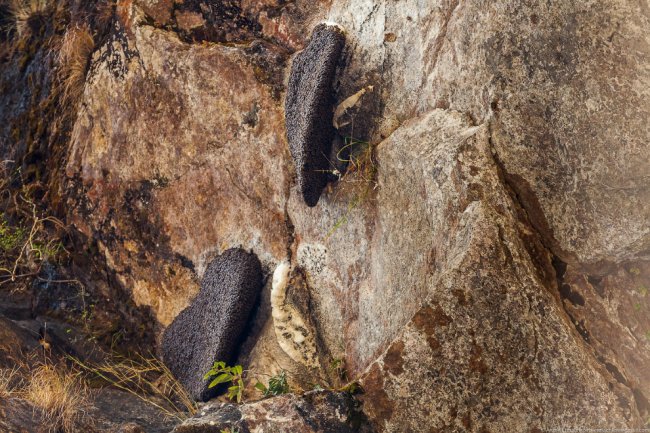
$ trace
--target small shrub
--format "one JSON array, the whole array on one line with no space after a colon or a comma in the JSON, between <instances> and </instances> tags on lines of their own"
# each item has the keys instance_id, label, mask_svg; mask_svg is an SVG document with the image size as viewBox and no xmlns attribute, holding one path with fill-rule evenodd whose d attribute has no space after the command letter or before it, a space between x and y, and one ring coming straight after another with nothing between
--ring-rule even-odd
<instances>
[{"instance_id":1,"label":"small shrub","mask_svg":"<svg viewBox=\"0 0 650 433\"><path fill-rule=\"evenodd\" d=\"M226 365L226 362L218 361L213 364L211 369L204 375L204 379L214 378L207 387L212 388L222 383L231 383L231 386L229 386L227 395L230 400L236 400L238 404L242 402L244 387L243 377L244 371L241 365L237 365L232 367Z\"/></svg>"},{"instance_id":2,"label":"small shrub","mask_svg":"<svg viewBox=\"0 0 650 433\"><path fill-rule=\"evenodd\" d=\"M333 386L324 387L319 384L314 385L314 389L320 389L318 390L329 389L335 391L346 392L353 395L363 393L363 388L357 380L350 380L345 364L345 360L336 358L332 360L329 365L330 372L334 378Z\"/></svg>"},{"instance_id":3,"label":"small shrub","mask_svg":"<svg viewBox=\"0 0 650 433\"><path fill-rule=\"evenodd\" d=\"M264 397L275 396L285 394L290 392L290 390L287 379L286 372L283 370L277 375L270 377L268 383L268 387L262 383L258 381L255 386L255 387L263 393Z\"/></svg>"},{"instance_id":4,"label":"small shrub","mask_svg":"<svg viewBox=\"0 0 650 433\"><path fill-rule=\"evenodd\" d=\"M60 220L52 216L43 216L37 207L32 189L22 184L21 170L10 171L5 164L0 164L0 286L8 283L12 283L22 278L37 277L43 263L56 261L63 257L66 252L61 239L67 228ZM21 185L16 187L11 184Z\"/></svg>"},{"instance_id":5,"label":"small shrub","mask_svg":"<svg viewBox=\"0 0 650 433\"><path fill-rule=\"evenodd\" d=\"M343 387L339 388L339 391L346 392L352 395L363 393L363 389L359 382L357 381L352 381L343 386Z\"/></svg>"}]
</instances>

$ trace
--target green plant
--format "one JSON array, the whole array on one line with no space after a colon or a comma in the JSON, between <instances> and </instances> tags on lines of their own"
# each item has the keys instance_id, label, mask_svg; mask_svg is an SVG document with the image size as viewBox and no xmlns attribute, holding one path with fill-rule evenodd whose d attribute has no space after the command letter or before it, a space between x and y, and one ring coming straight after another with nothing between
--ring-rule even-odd
<instances>
[{"instance_id":1,"label":"green plant","mask_svg":"<svg viewBox=\"0 0 650 433\"><path fill-rule=\"evenodd\" d=\"M287 379L286 373L283 369L279 374L270 377L268 383L268 387L263 384L264 383L258 381L254 387L262 392L264 397L275 396L285 394L290 392L290 390Z\"/></svg>"},{"instance_id":2,"label":"green plant","mask_svg":"<svg viewBox=\"0 0 650 433\"><path fill-rule=\"evenodd\" d=\"M49 0L9 0L9 11L13 18L13 27L19 37L25 36L30 30L29 22L35 20L37 16L43 14L50 5Z\"/></svg>"},{"instance_id":3,"label":"green plant","mask_svg":"<svg viewBox=\"0 0 650 433\"><path fill-rule=\"evenodd\" d=\"M0 223L0 249L6 254L16 250L20 246L25 239L26 232L24 228L20 227L13 227L8 224L4 215L2 215Z\"/></svg>"},{"instance_id":4,"label":"green plant","mask_svg":"<svg viewBox=\"0 0 650 433\"><path fill-rule=\"evenodd\" d=\"M362 393L363 390L359 382L355 380L350 381L344 359L336 358L330 362L329 367L331 372L335 378L335 385L332 389L353 394Z\"/></svg>"},{"instance_id":5,"label":"green plant","mask_svg":"<svg viewBox=\"0 0 650 433\"><path fill-rule=\"evenodd\" d=\"M208 379L212 377L217 376L209 383L208 387L212 388L222 383L226 383L230 382L232 384L228 388L228 397L231 401L236 399L237 403L241 403L243 396L244 386L243 377L244 371L241 365L227 366L225 362L221 361L217 361L213 365L211 369L204 375L204 379Z\"/></svg>"},{"instance_id":6,"label":"green plant","mask_svg":"<svg viewBox=\"0 0 650 433\"><path fill-rule=\"evenodd\" d=\"M339 178L339 182L360 184L364 187L357 193L349 204L343 216L337 219L333 226L326 235L325 239L329 238L336 230L346 223L352 211L364 202L377 185L376 178L377 165L375 159L374 152L375 146L369 142L350 137L346 137L344 146L338 151L336 157L338 161L346 163L347 168L344 174L340 174L338 170L334 169L330 171Z\"/></svg>"},{"instance_id":7,"label":"green plant","mask_svg":"<svg viewBox=\"0 0 650 433\"><path fill-rule=\"evenodd\" d=\"M350 394L355 395L353 394L363 393L363 389L359 382L355 381L352 381L343 386L344 387L339 388L339 391L346 392Z\"/></svg>"},{"instance_id":8,"label":"green plant","mask_svg":"<svg viewBox=\"0 0 650 433\"><path fill-rule=\"evenodd\" d=\"M338 358L334 358L330 363L330 370L334 373L336 378L340 380L347 380L347 372L345 366L345 360Z\"/></svg>"},{"instance_id":9,"label":"green plant","mask_svg":"<svg viewBox=\"0 0 650 433\"><path fill-rule=\"evenodd\" d=\"M47 260L53 261L66 252L61 241L61 233L67 230L66 226L58 219L52 216L40 216L30 189L24 186L15 192L10 189L9 184L15 177L8 174L6 169L0 169L0 196L4 198L0 218L0 285L12 282L24 277L34 277L39 274L42 263Z\"/></svg>"}]
</instances>

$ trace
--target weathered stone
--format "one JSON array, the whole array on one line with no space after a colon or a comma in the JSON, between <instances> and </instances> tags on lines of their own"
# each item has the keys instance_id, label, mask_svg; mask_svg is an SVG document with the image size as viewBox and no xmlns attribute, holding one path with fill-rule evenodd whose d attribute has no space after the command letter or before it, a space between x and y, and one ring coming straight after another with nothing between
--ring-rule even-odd
<instances>
[{"instance_id":1,"label":"weathered stone","mask_svg":"<svg viewBox=\"0 0 650 433\"><path fill-rule=\"evenodd\" d=\"M142 8L144 12L154 20L157 25L165 25L169 24L172 17L172 13L174 5L174 0L136 0L137 4Z\"/></svg>"},{"instance_id":2,"label":"weathered stone","mask_svg":"<svg viewBox=\"0 0 650 433\"><path fill-rule=\"evenodd\" d=\"M29 332L29 330L22 327L13 321L3 316L0 316L0 368L10 369L25 362L25 358L31 354L36 353L39 348L38 339L38 334L35 335Z\"/></svg>"},{"instance_id":3,"label":"weathered stone","mask_svg":"<svg viewBox=\"0 0 650 433\"><path fill-rule=\"evenodd\" d=\"M650 56L650 36L644 30L650 23L648 8L632 0L574 2L546 4L510 0L430 3L425 6L415 0L396 2L334 1L327 17L343 25L354 38L355 47L341 84L341 93L351 94L370 83L381 87L382 123L396 117L400 122L435 108L449 108L469 114L479 123L493 117L493 144L504 169L505 179L516 191L545 243L565 261L592 265L591 273L599 271L601 262L647 258L650 241L650 199L647 173L650 160L648 149L650 102L647 94L650 72L645 66ZM383 34L393 32L397 41L385 44ZM357 123L354 134L364 134Z\"/></svg>"},{"instance_id":4,"label":"weathered stone","mask_svg":"<svg viewBox=\"0 0 650 433\"><path fill-rule=\"evenodd\" d=\"M313 31L310 42L304 50L295 57L291 68L285 102L286 135L296 169L298 187L307 205L311 207L315 206L328 180L328 171L332 170L329 160L334 132L332 121L334 97L333 90L333 82L341 53L345 44L345 35L339 26L332 24L319 24Z\"/></svg>"},{"instance_id":5,"label":"weathered stone","mask_svg":"<svg viewBox=\"0 0 650 433\"><path fill-rule=\"evenodd\" d=\"M111 389L103 389L94 391L85 403L89 403L87 408L71 408L81 410L74 419L66 419L71 424L67 431L95 433L167 433L179 423L175 418L170 417L155 406L128 392ZM25 399L13 398L0 398L0 431L10 433L48 433L57 427L51 414L46 413ZM163 407L165 402L152 400Z\"/></svg>"},{"instance_id":6,"label":"weathered stone","mask_svg":"<svg viewBox=\"0 0 650 433\"><path fill-rule=\"evenodd\" d=\"M175 16L176 18L176 22L180 30L190 32L195 29L201 27L205 25L205 21L201 14L193 12L187 11L177 12Z\"/></svg>"},{"instance_id":7,"label":"weathered stone","mask_svg":"<svg viewBox=\"0 0 650 433\"><path fill-rule=\"evenodd\" d=\"M137 305L150 307L161 324L166 327L198 291L197 275L201 276L207 264L206 258L237 245L253 250L263 262L278 261L285 256L289 229L284 218L284 206L289 185L291 161L283 134L282 110L274 96L274 84L261 84L257 75L262 68L266 77L277 67L278 53L258 45L255 54L249 54L245 47L187 45L171 34L145 26L137 26L131 31L117 34L108 45L99 49L86 86L86 95L74 129L67 170L71 180L70 222L91 238L96 238L101 252L120 283L129 289Z\"/></svg>"},{"instance_id":8,"label":"weathered stone","mask_svg":"<svg viewBox=\"0 0 650 433\"><path fill-rule=\"evenodd\" d=\"M434 3L335 0L311 9L289 4L280 10L265 7L272 2L241 2L242 10L254 10L270 43L246 43L259 29L212 38L240 44L184 44L173 34L133 21L97 54L76 125L67 169L76 191L70 198L71 221L88 235L97 237L108 266L140 305L150 305L162 325L169 324L195 292L207 258L237 244L254 251L270 270L286 259L306 276L310 313L326 348L318 355L344 359L351 375L365 374L367 409L382 430L395 431L415 423L460 431L536 429L588 419L593 425L634 427L648 417L648 296L648 222L647 156L648 22L647 8L629 0L542 3L507 0ZM324 190L315 208L305 208L302 192L292 184L291 162L283 131L282 95L287 47L299 48L307 25L323 19L335 20L347 29L349 53L334 96L337 103L372 84L375 90L360 103L344 133L377 144L376 178L350 172L340 183ZM252 337L246 344L241 362L262 370L291 365L275 340L267 285ZM435 380L434 390L418 388Z\"/></svg>"},{"instance_id":9,"label":"weathered stone","mask_svg":"<svg viewBox=\"0 0 650 433\"><path fill-rule=\"evenodd\" d=\"M543 283L520 234L528 224L518 218L517 206L499 180L499 167L492 157L488 125L474 126L452 112L438 110L404 124L378 147L378 160L381 167L377 201L380 223L374 241L384 253L373 257L373 274L385 284L380 292L385 308L374 302L374 314L363 317L360 329L369 329L371 340L399 329L398 335L364 376L364 409L380 431L399 432L422 431L527 431L561 426L608 427L641 426L643 421L632 390L622 385L591 353L575 330L567 327L563 309L554 302L554 295ZM392 280L396 264L386 261L396 253L398 247L416 279ZM408 297L427 300L414 311L406 308L417 304L404 302ZM410 188L403 188L403 180L409 179Z\"/></svg>"},{"instance_id":10,"label":"weathered stone","mask_svg":"<svg viewBox=\"0 0 650 433\"><path fill-rule=\"evenodd\" d=\"M84 431L107 433L167 433L179 423L178 419L169 416L149 402L144 401L138 396L124 391L107 388L94 391L92 395L92 406L84 420ZM155 403L161 407L165 407L165 402L153 396L149 396L150 401Z\"/></svg>"},{"instance_id":11,"label":"weathered stone","mask_svg":"<svg viewBox=\"0 0 650 433\"><path fill-rule=\"evenodd\" d=\"M650 390L650 328L650 262L640 260L622 263L608 270L605 276L591 275L574 266L556 262L558 291L561 298L562 306L578 332L592 350L595 358L599 360L618 382L633 390L635 402L641 413L650 413L650 405L648 401L648 390Z\"/></svg>"},{"instance_id":12,"label":"weathered stone","mask_svg":"<svg viewBox=\"0 0 650 433\"><path fill-rule=\"evenodd\" d=\"M199 413L175 428L172 433L219 433L225 430L256 433L268 432L335 433L370 432L371 430L358 410L356 401L347 393L326 391L314 391L301 395L288 394L238 406L231 404L212 402L201 408Z\"/></svg>"},{"instance_id":13,"label":"weathered stone","mask_svg":"<svg viewBox=\"0 0 650 433\"><path fill-rule=\"evenodd\" d=\"M46 433L46 428L44 427L45 421L44 417L28 402L24 400L15 398L0 398L0 430L7 432L11 432Z\"/></svg>"},{"instance_id":14,"label":"weathered stone","mask_svg":"<svg viewBox=\"0 0 650 433\"><path fill-rule=\"evenodd\" d=\"M208 389L209 380L204 379L204 375L216 361L230 362L239 343L252 309L262 287L262 274L260 262L255 255L240 249L229 249L215 259L209 264L201 283L201 289L190 305L180 313L165 331L162 338L162 347L163 359L170 370L187 389L194 399L204 401L216 395L217 388Z\"/></svg>"}]
</instances>

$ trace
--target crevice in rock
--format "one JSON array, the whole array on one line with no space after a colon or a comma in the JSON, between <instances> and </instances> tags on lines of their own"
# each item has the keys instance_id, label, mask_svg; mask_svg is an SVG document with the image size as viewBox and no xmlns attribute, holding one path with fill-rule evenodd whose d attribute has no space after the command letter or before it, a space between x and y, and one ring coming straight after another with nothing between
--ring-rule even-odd
<instances>
[{"instance_id":1,"label":"crevice in rock","mask_svg":"<svg viewBox=\"0 0 650 433\"><path fill-rule=\"evenodd\" d=\"M285 190L284 215L284 221L287 232L287 242L286 246L287 260L290 265L291 265L293 257L294 245L296 240L295 231L295 227L289 211L289 205L291 190L292 181L290 179L286 181Z\"/></svg>"},{"instance_id":2,"label":"crevice in rock","mask_svg":"<svg viewBox=\"0 0 650 433\"><path fill-rule=\"evenodd\" d=\"M208 2L200 0L186 0L181 2L166 0L150 0L137 2L139 7L144 13L144 23L155 28L176 34L180 40L189 44L199 44L212 43L228 45L234 45L249 44L256 40L262 40L272 44L291 54L295 49L288 41L266 34L263 27L263 19L272 20L281 17L285 11L292 19L303 20L301 13L294 8L289 7L291 2L282 1L277 4L254 4L242 5L241 0L226 0L219 2ZM291 23L295 25L300 23Z\"/></svg>"},{"instance_id":3,"label":"crevice in rock","mask_svg":"<svg viewBox=\"0 0 650 433\"><path fill-rule=\"evenodd\" d=\"M501 181L516 208L520 222L526 225L531 234L519 231L520 236L542 283L558 301L563 312L585 344L588 352L601 368L602 374L609 374L610 382L615 382L626 388L633 395L638 413L646 416L650 411L650 405L644 394L637 388L633 387L617 367L602 356L594 345L590 334L583 321L576 317L564 302L568 302L575 306L584 306L585 300L580 294L572 290L571 286L563 280L568 264L553 252L555 242L549 240L549 232L544 233L535 222L531 216L525 200L521 197L519 188L514 184L498 154L492 140L492 118L488 123L490 149ZM540 208L540 215L536 218L545 220Z\"/></svg>"}]
</instances>

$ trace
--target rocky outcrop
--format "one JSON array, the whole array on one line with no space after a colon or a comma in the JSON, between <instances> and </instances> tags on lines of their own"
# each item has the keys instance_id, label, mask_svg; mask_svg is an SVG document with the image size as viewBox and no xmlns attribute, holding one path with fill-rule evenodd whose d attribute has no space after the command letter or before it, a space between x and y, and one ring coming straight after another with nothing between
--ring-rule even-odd
<instances>
[{"instance_id":1,"label":"rocky outcrop","mask_svg":"<svg viewBox=\"0 0 650 433\"><path fill-rule=\"evenodd\" d=\"M175 377L179 379L194 399L204 401L216 395L217 388L208 388L209 381L203 377L217 361L230 362L241 339L249 317L262 286L262 276L260 263L255 255L240 249L229 249L212 261L207 268L201 284L201 290L189 306L180 313L165 331L162 338L162 347L163 359Z\"/></svg>"},{"instance_id":2,"label":"rocky outcrop","mask_svg":"<svg viewBox=\"0 0 650 433\"><path fill-rule=\"evenodd\" d=\"M88 392L81 384L80 377L87 378L91 376L64 366L72 357L82 363L92 363L105 355L92 338L69 324L63 324L43 318L24 320L13 320L0 316L0 432L10 432L48 433L54 430L69 432L108 433L166 433L179 423L163 399L157 396L145 396L107 387L94 389ZM43 365L53 374L48 380L36 378L36 385L30 383ZM66 382L61 382L65 372L72 377ZM40 393L33 390L38 385Z\"/></svg>"},{"instance_id":3,"label":"rocky outcrop","mask_svg":"<svg viewBox=\"0 0 650 433\"><path fill-rule=\"evenodd\" d=\"M108 389L103 389L92 394L88 407L80 409L81 413L73 420L67 419L66 430L72 432L83 431L89 433L168 433L180 421L166 415L154 406L131 394L123 391ZM0 431L11 433L17 432L40 433L48 433L55 429L62 427L57 424L59 412L46 413L26 400L18 398L0 398Z\"/></svg>"},{"instance_id":4,"label":"rocky outcrop","mask_svg":"<svg viewBox=\"0 0 650 433\"><path fill-rule=\"evenodd\" d=\"M541 252L540 240L530 235L531 228L505 186L500 183L501 170L493 158L488 125L472 126L470 119L448 110L437 110L405 123L378 147L379 172L377 202L380 225L373 240L384 249L386 259L401 250L403 259L410 263L410 279L388 280L398 265L382 260L373 271L380 281L391 281L382 293L386 307L376 312L376 318L388 318L389 324L407 322L377 361L372 363L363 377L365 411L381 431L542 431L563 426L614 428L640 424L640 413L631 389L621 386L591 354L575 330L568 327L563 309L555 302L555 294L546 287L544 269L551 270L550 255ZM394 305L404 305L409 297L426 300L414 312L397 309ZM371 327L384 333L392 331L375 318ZM403 189L404 179L412 187Z\"/></svg>"},{"instance_id":5,"label":"rocky outcrop","mask_svg":"<svg viewBox=\"0 0 650 433\"><path fill-rule=\"evenodd\" d=\"M351 375L362 378L366 391L364 408L380 432L437 429L456 431L531 430L558 427L629 428L641 426L648 417L649 281L648 111L649 8L631 0L544 3L507 0L433 3L335 0L326 4L298 1L281 7L272 2L238 2L234 10L205 10L192 0L179 6L150 1L120 2L110 40L96 51L66 161L70 223L98 243L100 255L138 305L150 307L161 325L167 327L195 295L209 258L237 245L256 253L267 273L285 260L305 277L303 313L317 326L319 357L345 360ZM305 46L307 31L325 18L346 28L346 67L335 83L335 105L371 86L338 131L373 150L364 170L351 170L336 184L324 188L315 207L307 207L293 172L282 103L292 54ZM239 360L244 365L297 367L277 344L267 284ZM153 18L156 4L169 12Z\"/></svg>"},{"instance_id":6,"label":"rocky outcrop","mask_svg":"<svg viewBox=\"0 0 650 433\"><path fill-rule=\"evenodd\" d=\"M353 398L347 393L324 391L313 391L300 396L288 394L239 406L215 402L207 404L195 417L189 419L174 429L172 433L219 433L225 430L255 433L274 432L335 433L351 433L355 432L368 433L372 431L361 414Z\"/></svg>"},{"instance_id":7,"label":"rocky outcrop","mask_svg":"<svg viewBox=\"0 0 650 433\"><path fill-rule=\"evenodd\" d=\"M298 187L307 205L312 207L316 205L323 189L327 185L328 174L333 168L329 160L334 136L333 116L334 112L333 83L336 71L345 43L345 35L343 29L334 24L324 23L318 25L314 30L308 45L293 60L286 93L285 112L287 141L296 167Z\"/></svg>"}]
</instances>

